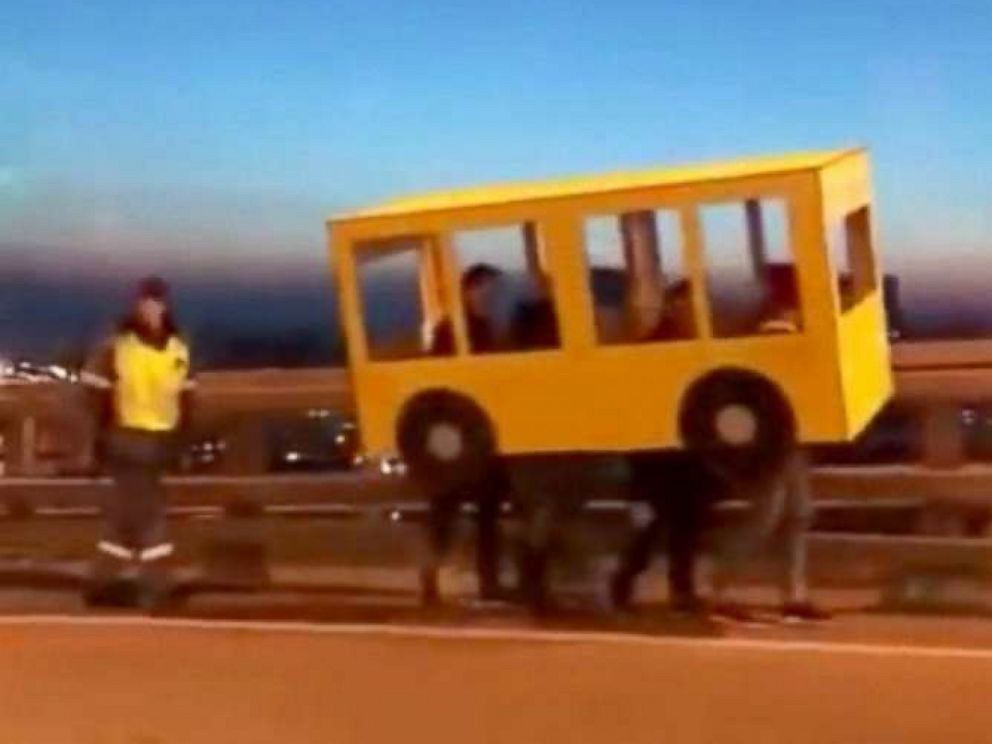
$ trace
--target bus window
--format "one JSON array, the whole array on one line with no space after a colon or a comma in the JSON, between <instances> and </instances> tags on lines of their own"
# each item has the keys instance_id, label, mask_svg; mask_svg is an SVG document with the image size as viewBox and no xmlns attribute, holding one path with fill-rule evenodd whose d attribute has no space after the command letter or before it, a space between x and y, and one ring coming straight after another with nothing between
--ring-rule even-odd
<instances>
[{"instance_id":1,"label":"bus window","mask_svg":"<svg viewBox=\"0 0 992 744\"><path fill-rule=\"evenodd\" d=\"M558 322L549 278L543 267L539 232L533 222L513 226L460 231L452 235L459 271L465 318L471 353L509 353L558 348L559 344Z\"/></svg>"},{"instance_id":2,"label":"bus window","mask_svg":"<svg viewBox=\"0 0 992 744\"><path fill-rule=\"evenodd\" d=\"M437 307L437 296L430 296L435 290L425 286L424 278L428 273L422 270L426 255L426 240L412 238L385 242L363 243L356 246L356 267L369 358L378 361L418 358L432 353L431 343L425 332L431 324L428 307ZM445 355L453 353L449 347L438 352Z\"/></svg>"},{"instance_id":3,"label":"bus window","mask_svg":"<svg viewBox=\"0 0 992 744\"><path fill-rule=\"evenodd\" d=\"M699 210L702 229L712 332L715 337L724 338L773 333L794 333L802 330L801 306L795 266L788 238L788 211L785 201L752 199L741 202L704 205Z\"/></svg>"},{"instance_id":4,"label":"bus window","mask_svg":"<svg viewBox=\"0 0 992 744\"><path fill-rule=\"evenodd\" d=\"M627 344L691 339L696 336L691 300L691 285L685 269L681 231L677 211L659 210L586 218L584 226L586 255L594 306L597 337L601 344Z\"/></svg>"},{"instance_id":5,"label":"bus window","mask_svg":"<svg viewBox=\"0 0 992 744\"><path fill-rule=\"evenodd\" d=\"M838 292L842 312L847 311L877 289L877 276L871 240L871 230L870 211L867 205L848 214L829 228L828 241L832 263L837 274Z\"/></svg>"}]
</instances>

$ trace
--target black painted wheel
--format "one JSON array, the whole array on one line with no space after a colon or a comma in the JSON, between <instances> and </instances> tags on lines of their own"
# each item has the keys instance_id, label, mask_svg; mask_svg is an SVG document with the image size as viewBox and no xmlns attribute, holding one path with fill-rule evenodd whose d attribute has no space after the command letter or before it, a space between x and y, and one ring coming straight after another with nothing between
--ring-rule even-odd
<instances>
[{"instance_id":1,"label":"black painted wheel","mask_svg":"<svg viewBox=\"0 0 992 744\"><path fill-rule=\"evenodd\" d=\"M779 467L796 446L796 425L791 407L780 389L761 375L741 370L727 370L713 373L696 382L685 395L680 413L680 433L686 447L718 456L744 475L757 475Z\"/></svg>"},{"instance_id":2,"label":"black painted wheel","mask_svg":"<svg viewBox=\"0 0 992 744\"><path fill-rule=\"evenodd\" d=\"M401 454L413 479L435 488L455 487L471 483L483 477L492 464L497 452L496 439L492 425L483 410L468 397L446 390L433 390L418 394L405 405L400 414L397 427L397 441Z\"/></svg>"}]
</instances>

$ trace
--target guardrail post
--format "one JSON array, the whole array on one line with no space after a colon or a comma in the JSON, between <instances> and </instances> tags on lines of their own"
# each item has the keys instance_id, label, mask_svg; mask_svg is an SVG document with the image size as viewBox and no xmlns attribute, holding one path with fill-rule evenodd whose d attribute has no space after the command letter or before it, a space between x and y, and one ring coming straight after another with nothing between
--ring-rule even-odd
<instances>
[{"instance_id":1,"label":"guardrail post","mask_svg":"<svg viewBox=\"0 0 992 744\"><path fill-rule=\"evenodd\" d=\"M4 476L29 476L35 474L38 468L37 449L37 421L34 416L26 415L8 419L4 428Z\"/></svg>"},{"instance_id":2,"label":"guardrail post","mask_svg":"<svg viewBox=\"0 0 992 744\"><path fill-rule=\"evenodd\" d=\"M244 418L236 421L225 431L226 449L222 469L226 474L259 474L268 471L268 455L262 422L254 418Z\"/></svg>"},{"instance_id":3,"label":"guardrail post","mask_svg":"<svg viewBox=\"0 0 992 744\"><path fill-rule=\"evenodd\" d=\"M952 468L962 465L965 461L965 445L961 422L961 408L953 403L941 402L932 402L925 405L921 412L923 419L922 431L923 435L923 460L930 468Z\"/></svg>"},{"instance_id":4,"label":"guardrail post","mask_svg":"<svg viewBox=\"0 0 992 744\"><path fill-rule=\"evenodd\" d=\"M247 588L257 588L269 584L271 580L269 554L264 525L261 520L265 510L257 503L234 492L229 503L224 510L225 516L205 545L203 568L205 577L209 582Z\"/></svg>"}]
</instances>

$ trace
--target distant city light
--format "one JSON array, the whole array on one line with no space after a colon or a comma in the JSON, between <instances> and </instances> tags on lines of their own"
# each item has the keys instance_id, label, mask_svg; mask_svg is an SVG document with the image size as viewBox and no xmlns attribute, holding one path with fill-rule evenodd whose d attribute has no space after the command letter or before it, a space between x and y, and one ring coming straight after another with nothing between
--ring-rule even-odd
<instances>
[{"instance_id":1,"label":"distant city light","mask_svg":"<svg viewBox=\"0 0 992 744\"><path fill-rule=\"evenodd\" d=\"M393 458L387 458L379 461L379 470L384 475L404 475L406 472L406 464L401 460Z\"/></svg>"},{"instance_id":2,"label":"distant city light","mask_svg":"<svg viewBox=\"0 0 992 744\"><path fill-rule=\"evenodd\" d=\"M406 467L405 463L398 459L394 458L385 458L380 461L380 470L383 475L390 475L401 476L406 473Z\"/></svg>"}]
</instances>

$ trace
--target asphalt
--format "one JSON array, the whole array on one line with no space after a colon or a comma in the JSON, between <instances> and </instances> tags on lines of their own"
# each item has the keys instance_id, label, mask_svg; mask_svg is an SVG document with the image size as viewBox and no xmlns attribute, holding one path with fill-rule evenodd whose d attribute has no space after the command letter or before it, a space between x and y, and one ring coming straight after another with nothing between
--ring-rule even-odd
<instances>
[{"instance_id":1,"label":"asphalt","mask_svg":"<svg viewBox=\"0 0 992 744\"><path fill-rule=\"evenodd\" d=\"M817 743L992 742L987 686L992 672L992 622L983 615L900 615L881 610L879 587L841 590L818 588L815 598L838 614L824 626L750 628L676 619L665 613L663 573L649 572L640 588L641 612L619 618L597 604L595 573L577 571L578 584L560 616L536 621L519 608L473 604L474 581L464 567L445 573L446 606L430 612L417 606L414 570L380 565L275 566L272 585L261 591L240 591L187 575L185 601L151 618L132 611L95 612L82 605L79 590L87 568L80 561L40 562L14 558L0 572L0 741L21 744L180 744L376 742L516 742ZM744 591L741 598L758 605L774 604L776 594L768 588ZM396 562L409 559L413 545L397 545ZM987 589L982 589L980 609L987 614Z\"/></svg>"},{"instance_id":2,"label":"asphalt","mask_svg":"<svg viewBox=\"0 0 992 744\"><path fill-rule=\"evenodd\" d=\"M823 629L776 629L762 633L731 631L713 635L535 628L526 624L465 628L450 624L360 625L150 619L132 616L23 616L0 619L0 733L3 741L52 744L272 743L481 742L766 743L989 742L988 682L992 669L992 625L971 619L846 617Z\"/></svg>"}]
</instances>

